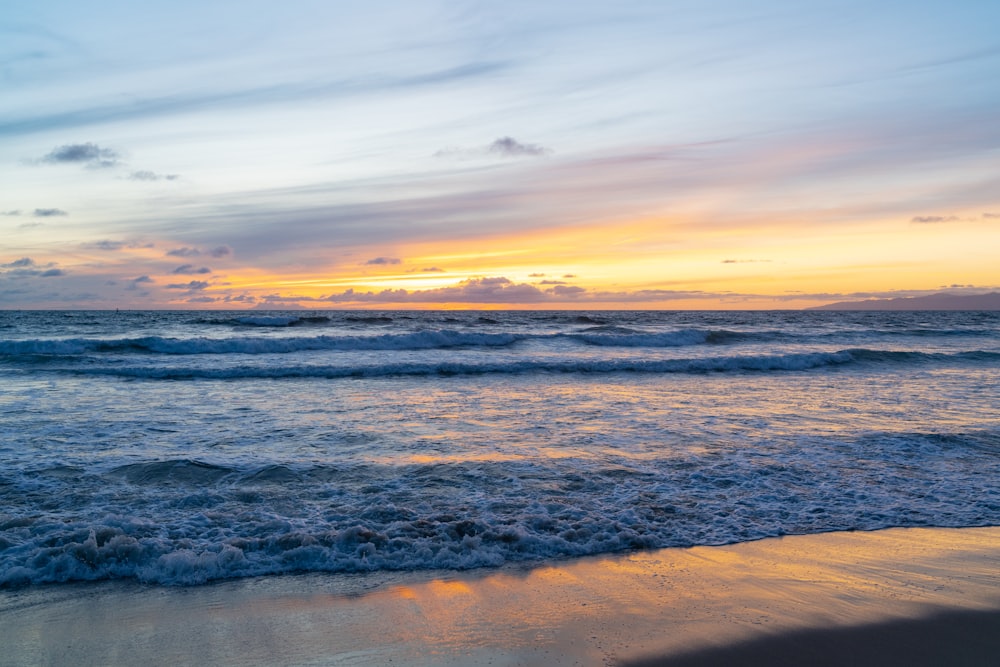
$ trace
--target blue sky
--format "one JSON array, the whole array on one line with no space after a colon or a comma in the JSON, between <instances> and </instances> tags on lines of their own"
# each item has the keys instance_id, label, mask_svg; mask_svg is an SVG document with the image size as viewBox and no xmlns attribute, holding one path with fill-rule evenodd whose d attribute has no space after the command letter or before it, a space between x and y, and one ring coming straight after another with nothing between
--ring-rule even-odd
<instances>
[{"instance_id":1,"label":"blue sky","mask_svg":"<svg viewBox=\"0 0 1000 667\"><path fill-rule=\"evenodd\" d=\"M851 296L896 296L952 289L983 292L1000 285L1000 79L1000 4L981 2L707 2L404 2L76 3L43 1L5 3L0 23L0 307L496 306L557 307L798 307Z\"/></svg>"}]
</instances>

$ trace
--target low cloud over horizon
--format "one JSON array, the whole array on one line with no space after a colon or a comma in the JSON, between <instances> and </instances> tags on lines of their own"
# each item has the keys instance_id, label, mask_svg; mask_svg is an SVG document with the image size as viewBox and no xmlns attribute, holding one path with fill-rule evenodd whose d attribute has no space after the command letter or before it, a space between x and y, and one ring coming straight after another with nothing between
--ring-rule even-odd
<instances>
[{"instance_id":1,"label":"low cloud over horizon","mask_svg":"<svg viewBox=\"0 0 1000 667\"><path fill-rule=\"evenodd\" d=\"M23 257L7 263L0 264L0 277L11 279L29 278L36 277L46 278L59 277L67 275L63 269L56 267L54 263L48 263L40 266L35 260L29 257Z\"/></svg>"}]
</instances>

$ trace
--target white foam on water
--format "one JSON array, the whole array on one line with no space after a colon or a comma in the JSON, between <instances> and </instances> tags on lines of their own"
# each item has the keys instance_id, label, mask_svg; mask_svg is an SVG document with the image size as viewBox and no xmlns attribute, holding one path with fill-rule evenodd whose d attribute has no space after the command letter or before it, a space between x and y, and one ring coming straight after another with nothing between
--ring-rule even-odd
<instances>
[{"instance_id":1,"label":"white foam on water","mask_svg":"<svg viewBox=\"0 0 1000 667\"><path fill-rule=\"evenodd\" d=\"M650 547L727 543L781 534L921 525L1000 525L1000 318L988 314L596 313L191 314L0 314L0 587L124 577L164 585L194 585L218 579L303 571L335 572L478 567Z\"/></svg>"},{"instance_id":2,"label":"white foam on water","mask_svg":"<svg viewBox=\"0 0 1000 667\"><path fill-rule=\"evenodd\" d=\"M45 512L0 523L0 586L129 577L151 583L186 585L224 578L304 571L336 572L485 567L509 562L557 558L641 548L729 543L785 534L888 527L997 525L1000 515L1000 430L953 435L872 433L854 440L816 439L800 441L796 449L735 449L723 458L712 452L683 457L575 459L392 466L305 467L273 466L253 471L189 460L129 464L99 475L36 474L4 482L17 488L18 498L46 497Z\"/></svg>"}]
</instances>

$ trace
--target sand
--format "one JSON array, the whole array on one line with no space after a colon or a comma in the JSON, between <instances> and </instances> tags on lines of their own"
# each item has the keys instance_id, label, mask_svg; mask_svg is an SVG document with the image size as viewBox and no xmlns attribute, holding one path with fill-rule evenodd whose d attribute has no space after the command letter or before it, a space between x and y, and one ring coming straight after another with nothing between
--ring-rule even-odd
<instances>
[{"instance_id":1,"label":"sand","mask_svg":"<svg viewBox=\"0 0 1000 667\"><path fill-rule=\"evenodd\" d=\"M0 591L0 665L619 665L827 664L894 665L1000 665L1000 528L900 529L787 537L729 546L668 549L468 573L442 572L362 575L304 575L241 580L191 588L162 588L116 582Z\"/></svg>"}]
</instances>

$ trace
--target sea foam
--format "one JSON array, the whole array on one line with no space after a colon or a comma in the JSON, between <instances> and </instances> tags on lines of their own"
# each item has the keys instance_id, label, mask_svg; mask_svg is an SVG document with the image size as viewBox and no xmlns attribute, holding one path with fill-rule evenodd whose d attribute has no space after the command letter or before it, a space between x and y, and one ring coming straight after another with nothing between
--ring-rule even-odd
<instances>
[{"instance_id":1,"label":"sea foam","mask_svg":"<svg viewBox=\"0 0 1000 667\"><path fill-rule=\"evenodd\" d=\"M390 466L370 464L245 468L195 460L152 461L118 467L103 474L10 480L28 495L44 492L49 498L49 512L0 523L6 541L0 545L0 586L116 578L175 585L200 584L214 579L306 571L349 572L377 570L462 569L641 548L729 543L791 533L927 525L950 526L991 525L1000 522L1000 460L994 451L1000 432L991 430L942 438L934 434L872 433L852 439L804 439L795 449L777 447L721 458L710 451L680 459L671 456L632 459L469 462Z\"/></svg>"},{"instance_id":2,"label":"sea foam","mask_svg":"<svg viewBox=\"0 0 1000 667\"><path fill-rule=\"evenodd\" d=\"M774 535L897 526L1000 525L1000 316L988 313L374 312L0 312L0 587L118 578L167 585L194 585L218 579L308 571L338 572L481 567L643 548L736 542Z\"/></svg>"}]
</instances>

